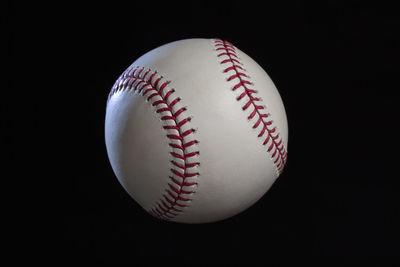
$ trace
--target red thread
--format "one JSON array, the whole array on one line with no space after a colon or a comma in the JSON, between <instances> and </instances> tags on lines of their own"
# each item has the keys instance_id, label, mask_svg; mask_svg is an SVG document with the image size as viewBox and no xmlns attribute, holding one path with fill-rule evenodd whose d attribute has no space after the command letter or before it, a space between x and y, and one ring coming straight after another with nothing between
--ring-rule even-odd
<instances>
[{"instance_id":1,"label":"red thread","mask_svg":"<svg viewBox=\"0 0 400 267\"><path fill-rule=\"evenodd\" d=\"M189 118L186 118L184 119L177 123L179 124L176 126L181 127L192 119Z\"/></svg>"},{"instance_id":2,"label":"red thread","mask_svg":"<svg viewBox=\"0 0 400 267\"><path fill-rule=\"evenodd\" d=\"M109 98L118 91L123 90L132 90L146 97L147 101L151 102L151 105L156 107L156 113L161 114L161 121L169 121L163 128L168 131L167 138L171 140L170 147L179 150L170 152L172 158L171 163L174 167L170 169L171 175L169 177L170 181L162 197L148 212L152 215L161 219L169 220L180 214L183 210L178 208L184 208L188 205L181 202L189 203L191 200L188 196L192 195L194 191L183 188L186 187L196 186L197 182L188 182L185 178L199 176L198 172L191 171L189 169L200 165L198 162L188 162L188 159L199 154L199 151L191 152L185 150L199 142L191 137L195 131L194 129L183 130L182 126L190 122L190 117L183 117L178 120L178 116L182 116L187 109L183 107L174 111L174 106L182 100L179 97L173 98L174 88L167 91L169 81L163 81L163 77L161 76L154 80L157 72L142 68L133 67L127 69L118 79L110 91Z\"/></svg>"},{"instance_id":3,"label":"red thread","mask_svg":"<svg viewBox=\"0 0 400 267\"><path fill-rule=\"evenodd\" d=\"M231 70L240 69L241 70L245 70L239 65L235 65L235 64L225 69L224 72L229 72Z\"/></svg>"},{"instance_id":4,"label":"red thread","mask_svg":"<svg viewBox=\"0 0 400 267\"><path fill-rule=\"evenodd\" d=\"M170 153L173 157L178 158L184 160L186 159L185 156L174 152L170 152Z\"/></svg>"},{"instance_id":5,"label":"red thread","mask_svg":"<svg viewBox=\"0 0 400 267\"><path fill-rule=\"evenodd\" d=\"M267 126L272 126L272 120L266 120L270 115L261 112L265 107L256 103L257 102L261 101L261 98L253 96L258 92L247 87L254 85L248 80L249 76L244 73L244 69L239 57L234 46L230 43L219 39L215 39L214 44L217 51L219 51L216 57L224 57L220 64L225 65L224 73L230 73L230 76L228 76L227 81L238 80L238 82L232 87L232 91L235 91L242 87L243 91L236 99L239 101L248 96L247 102L242 107L243 111L251 107L254 108L248 117L249 121L258 115L257 121L253 124L253 129L255 129L262 125L262 127L257 137L263 137L266 133L266 137L264 140L263 145L267 145L271 140L271 144L269 145L267 150L269 153L274 149L271 157L279 172L282 173L284 167L287 159L287 153L279 133L272 135L277 131L275 127L271 129Z\"/></svg>"}]
</instances>

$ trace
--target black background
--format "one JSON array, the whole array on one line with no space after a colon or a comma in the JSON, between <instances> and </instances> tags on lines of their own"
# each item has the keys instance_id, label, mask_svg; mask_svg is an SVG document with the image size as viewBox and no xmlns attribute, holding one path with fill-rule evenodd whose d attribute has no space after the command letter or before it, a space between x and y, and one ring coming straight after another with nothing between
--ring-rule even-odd
<instances>
[{"instance_id":1,"label":"black background","mask_svg":"<svg viewBox=\"0 0 400 267\"><path fill-rule=\"evenodd\" d=\"M6 218L15 227L6 229L11 237L8 246L14 259L35 259L74 263L89 262L148 264L171 263L175 265L210 264L258 264L268 266L294 266L298 265L335 266L354 264L381 266L400 263L396 255L400 250L400 240L398 235L400 190L396 182L395 161L398 157L395 152L396 129L398 122L395 93L398 89L399 10L394 6L360 1L319 1L325 3L274 1L263 3L238 2L208 3L133 2L124 4L111 2L87 4L8 4L2 13L6 28L3 35L6 40L7 71L6 79L9 85L3 93L2 104L4 130L4 144L11 148L6 157L17 164L8 164L12 169L12 195L6 203L11 212ZM104 141L104 120L107 95L116 78L139 56L156 47L172 41L193 37L226 39L231 42L258 62L268 73L278 88L286 108L289 124L289 160L285 171L265 196L251 208L232 218L212 224L192 225L161 222L148 215L125 193L115 177L107 158Z\"/></svg>"}]
</instances>

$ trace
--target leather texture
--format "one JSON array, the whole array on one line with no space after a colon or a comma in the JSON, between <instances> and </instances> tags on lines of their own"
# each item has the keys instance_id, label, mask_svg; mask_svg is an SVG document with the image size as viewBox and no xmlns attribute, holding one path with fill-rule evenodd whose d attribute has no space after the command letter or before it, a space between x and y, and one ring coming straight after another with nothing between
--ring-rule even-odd
<instances>
[{"instance_id":1,"label":"leather texture","mask_svg":"<svg viewBox=\"0 0 400 267\"><path fill-rule=\"evenodd\" d=\"M221 52L216 48L214 39L187 39L166 44L147 53L135 61L129 68L147 70L169 81L163 92L173 89L175 97L179 97L180 101L174 106L175 110L184 107L185 111L179 116L191 118L190 122L186 123L182 132L191 128L194 132L183 137L183 142L196 139L198 143L189 147L185 153L199 152L187 161L201 163L184 171L199 174L186 178L185 182L196 182L196 184L179 188L192 192L186 196L190 201L175 200L179 205L178 213L174 211L170 217L162 217L172 221L188 223L202 223L222 220L237 214L251 206L266 193L280 173L271 152L267 151L268 145L263 145L265 137L258 137L261 127L253 128L256 118L249 119L253 109L242 109L250 97L237 100L242 90L232 90L239 78L228 80L229 75L225 72L227 65L221 63L225 56L218 56ZM162 212L162 208L171 204L165 198L171 183L172 169L177 168L171 162L173 158L171 152L177 151L169 145L171 141L164 127L167 122L162 120L153 101L148 101L146 96L134 90L122 90L111 93L107 103L105 123L105 138L108 155L113 169L118 179L127 192L148 212L157 209ZM260 98L259 104L263 105L271 123L282 140L282 144L287 150L288 128L285 109L278 91L265 71L253 60L239 49L235 48L239 60L249 80ZM181 181L183 177L175 177Z\"/></svg>"}]
</instances>

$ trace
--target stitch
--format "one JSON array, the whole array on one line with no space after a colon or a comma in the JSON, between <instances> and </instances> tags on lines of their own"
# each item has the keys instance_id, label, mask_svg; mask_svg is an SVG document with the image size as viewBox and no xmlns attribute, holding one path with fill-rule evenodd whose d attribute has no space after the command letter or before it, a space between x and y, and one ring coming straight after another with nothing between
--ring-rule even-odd
<instances>
[{"instance_id":1,"label":"stitch","mask_svg":"<svg viewBox=\"0 0 400 267\"><path fill-rule=\"evenodd\" d=\"M178 127L181 127L192 119L189 118L186 118L184 119L177 124Z\"/></svg>"},{"instance_id":2,"label":"stitch","mask_svg":"<svg viewBox=\"0 0 400 267\"><path fill-rule=\"evenodd\" d=\"M140 77L141 72L145 69L143 68L139 68L134 71L139 70L136 76L134 72L134 74L136 77L137 75L139 79Z\"/></svg>"},{"instance_id":3,"label":"stitch","mask_svg":"<svg viewBox=\"0 0 400 267\"><path fill-rule=\"evenodd\" d=\"M154 104L152 104L153 106L157 106L161 104L166 104L167 106L167 102L164 100L158 100L152 103ZM150 99L147 100L150 101Z\"/></svg>"},{"instance_id":4,"label":"stitch","mask_svg":"<svg viewBox=\"0 0 400 267\"><path fill-rule=\"evenodd\" d=\"M179 195L177 199L180 200L189 202L192 200L189 198L185 198L180 195L180 197Z\"/></svg>"},{"instance_id":5,"label":"stitch","mask_svg":"<svg viewBox=\"0 0 400 267\"><path fill-rule=\"evenodd\" d=\"M150 101L152 97L153 98L155 96L160 95L158 94L160 93L156 92L152 94L148 97L147 96L147 101Z\"/></svg>"},{"instance_id":6,"label":"stitch","mask_svg":"<svg viewBox=\"0 0 400 267\"><path fill-rule=\"evenodd\" d=\"M184 107L180 109L174 113L173 112L173 116L177 117L183 112L187 110L187 109L188 108Z\"/></svg>"},{"instance_id":7,"label":"stitch","mask_svg":"<svg viewBox=\"0 0 400 267\"><path fill-rule=\"evenodd\" d=\"M175 206L175 205L183 208L188 207L186 204L182 204L176 201L171 200L167 197L168 196L164 194L163 196L166 201L170 204L172 205L170 206Z\"/></svg>"},{"instance_id":8,"label":"stitch","mask_svg":"<svg viewBox=\"0 0 400 267\"><path fill-rule=\"evenodd\" d=\"M153 86L155 87L153 88L157 88L158 86L159 81L163 78L161 77L159 77L155 82Z\"/></svg>"},{"instance_id":9,"label":"stitch","mask_svg":"<svg viewBox=\"0 0 400 267\"><path fill-rule=\"evenodd\" d=\"M183 144L184 149L185 148L192 145L199 143L197 140L193 140L188 142Z\"/></svg>"},{"instance_id":10,"label":"stitch","mask_svg":"<svg viewBox=\"0 0 400 267\"><path fill-rule=\"evenodd\" d=\"M227 81L230 81L241 76L248 78L249 77L245 74L240 72L236 72L238 73L231 75L228 79L227 77Z\"/></svg>"},{"instance_id":11,"label":"stitch","mask_svg":"<svg viewBox=\"0 0 400 267\"><path fill-rule=\"evenodd\" d=\"M183 137L176 135L172 134L168 134L167 137L171 139L178 140L182 141L183 139Z\"/></svg>"},{"instance_id":12,"label":"stitch","mask_svg":"<svg viewBox=\"0 0 400 267\"><path fill-rule=\"evenodd\" d=\"M222 44L218 44L216 45L218 48L215 49L216 51L225 50L223 51L227 50L232 52L236 52L235 51L233 48L226 46L228 47L223 46L224 45ZM219 47L217 46L221 46L223 47Z\"/></svg>"},{"instance_id":13,"label":"stitch","mask_svg":"<svg viewBox=\"0 0 400 267\"><path fill-rule=\"evenodd\" d=\"M176 184L180 187L184 186L183 185L183 182L180 181L180 179L178 179L172 176L170 176L171 181Z\"/></svg>"},{"instance_id":14,"label":"stitch","mask_svg":"<svg viewBox=\"0 0 400 267\"><path fill-rule=\"evenodd\" d=\"M170 103L171 108L172 107L181 100L179 97L177 98Z\"/></svg>"},{"instance_id":15,"label":"stitch","mask_svg":"<svg viewBox=\"0 0 400 267\"><path fill-rule=\"evenodd\" d=\"M144 95L146 95L148 92L153 91L157 91L153 88L151 87L147 89L146 89L143 94ZM147 98L146 100L148 101Z\"/></svg>"},{"instance_id":16,"label":"stitch","mask_svg":"<svg viewBox=\"0 0 400 267\"><path fill-rule=\"evenodd\" d=\"M176 170L171 168L172 173L173 173L178 176L184 179L185 178L187 177L185 173L182 173Z\"/></svg>"},{"instance_id":17,"label":"stitch","mask_svg":"<svg viewBox=\"0 0 400 267\"><path fill-rule=\"evenodd\" d=\"M196 152L191 152L184 155L187 159L187 157L192 157L200 154L199 153L198 151L194 151Z\"/></svg>"},{"instance_id":18,"label":"stitch","mask_svg":"<svg viewBox=\"0 0 400 267\"><path fill-rule=\"evenodd\" d=\"M173 89L170 89L165 95L164 97L167 101L168 99L168 98L171 94L175 92L175 89L171 88Z\"/></svg>"},{"instance_id":19,"label":"stitch","mask_svg":"<svg viewBox=\"0 0 400 267\"><path fill-rule=\"evenodd\" d=\"M148 69L143 76L142 79L146 79L145 78L150 71L150 69Z\"/></svg>"},{"instance_id":20,"label":"stitch","mask_svg":"<svg viewBox=\"0 0 400 267\"><path fill-rule=\"evenodd\" d=\"M233 63L242 64L236 59L228 58L230 59L226 59L220 62L222 64L228 63L232 63L233 65Z\"/></svg>"},{"instance_id":21,"label":"stitch","mask_svg":"<svg viewBox=\"0 0 400 267\"><path fill-rule=\"evenodd\" d=\"M264 125L263 124L262 129L258 135L258 137L262 137L264 134L266 130L266 125ZM276 155L274 154L271 156L273 157Z\"/></svg>"},{"instance_id":22,"label":"stitch","mask_svg":"<svg viewBox=\"0 0 400 267\"><path fill-rule=\"evenodd\" d=\"M222 71L225 73L231 72L230 76L226 79L227 81L238 80L238 81L230 90L235 91L240 88L244 91L239 94L236 98L238 102L247 97L249 98L242 107L242 110L247 110L251 105L253 108L252 112L248 115L247 119L251 120L257 116L258 118L251 128L255 129L262 125L261 129L257 136L260 138L266 134L266 138L264 140L263 145L267 145L271 141L266 151L269 153L273 150L271 157L280 175L282 172L287 160L287 153L283 141L280 137L279 133L272 135L277 131L276 127L269 128L273 122L272 120L265 120L271 115L268 113L262 113L261 111L267 108L263 105L259 105L255 103L263 100L261 98L253 95L257 94L257 90L247 87L255 85L247 79L251 77L243 72L244 69L239 57L234 46L230 43L216 38L214 41L215 50L222 52L217 54L218 58L223 57L222 61L219 63L227 67Z\"/></svg>"},{"instance_id":23,"label":"stitch","mask_svg":"<svg viewBox=\"0 0 400 267\"><path fill-rule=\"evenodd\" d=\"M238 65L233 64L232 66L225 69L222 71L225 73L230 71L233 70L235 71L235 69L240 69L244 71L245 69Z\"/></svg>"},{"instance_id":24,"label":"stitch","mask_svg":"<svg viewBox=\"0 0 400 267\"><path fill-rule=\"evenodd\" d=\"M270 136L269 134L268 134L264 142L263 141L263 145L265 145L269 142Z\"/></svg>"},{"instance_id":25,"label":"stitch","mask_svg":"<svg viewBox=\"0 0 400 267\"><path fill-rule=\"evenodd\" d=\"M199 172L188 171L188 168L198 167L200 162L187 162L189 158L199 155L199 151L187 152L186 149L199 143L198 140L193 139L194 129L190 129L183 131L181 127L191 121L190 117L178 119L188 108L182 107L174 111L174 107L182 100L179 96L170 101L170 99L175 92L173 88L166 90L170 82L166 80L155 71L148 69L136 67L130 67L117 79L109 94L109 98L118 91L125 90L131 90L144 96L146 101L151 102L152 106L156 107L156 114L163 114L160 118L161 121L170 121L174 125L163 125L163 129L169 131L173 130L175 133L169 132L166 135L168 139L177 141L174 143L168 143L171 148L180 150L182 154L177 153L173 151L169 153L172 157L171 164L175 167L183 171L183 172L173 168L169 169L172 175L169 177L170 181L165 189L165 192L155 205L147 211L150 214L161 219L168 220L173 219L185 210L176 208L177 207L184 208L188 206L180 202L191 202L192 199L183 195L190 196L196 192L191 189L182 188L188 186L197 186L198 182L187 182L185 179L189 177L199 177ZM178 163L175 159L183 160L183 163ZM183 142L186 137L192 140ZM178 177L183 181L179 181L174 176Z\"/></svg>"},{"instance_id":26,"label":"stitch","mask_svg":"<svg viewBox=\"0 0 400 267\"><path fill-rule=\"evenodd\" d=\"M238 58L238 57L234 52L233 54L233 50L232 52L227 52L221 53L217 55L218 57L221 56L225 55L230 56L235 56L233 57ZM228 49L227 51L229 51Z\"/></svg>"},{"instance_id":27,"label":"stitch","mask_svg":"<svg viewBox=\"0 0 400 267\"><path fill-rule=\"evenodd\" d=\"M182 169L186 169L187 167L183 165L172 160L171 163L177 167Z\"/></svg>"},{"instance_id":28,"label":"stitch","mask_svg":"<svg viewBox=\"0 0 400 267\"><path fill-rule=\"evenodd\" d=\"M169 189L166 189L166 191L175 201L180 200L186 201L190 201L192 199L187 198L183 198L179 195L175 196Z\"/></svg>"},{"instance_id":29,"label":"stitch","mask_svg":"<svg viewBox=\"0 0 400 267\"><path fill-rule=\"evenodd\" d=\"M251 120L256 114L257 109L255 107L252 112L248 117L248 120ZM253 127L254 129L254 126Z\"/></svg>"},{"instance_id":30,"label":"stitch","mask_svg":"<svg viewBox=\"0 0 400 267\"><path fill-rule=\"evenodd\" d=\"M178 196L174 195L169 189L166 189L166 191L170 197L172 197L175 201L178 200Z\"/></svg>"},{"instance_id":31,"label":"stitch","mask_svg":"<svg viewBox=\"0 0 400 267\"><path fill-rule=\"evenodd\" d=\"M272 141L271 144L268 149L268 152L270 152L274 146L274 144ZM273 137L272 136L272 138L273 138Z\"/></svg>"},{"instance_id":32,"label":"stitch","mask_svg":"<svg viewBox=\"0 0 400 267\"><path fill-rule=\"evenodd\" d=\"M195 130L194 129L190 129L186 131L181 134L182 137L188 136L187 135L195 132Z\"/></svg>"},{"instance_id":33,"label":"stitch","mask_svg":"<svg viewBox=\"0 0 400 267\"><path fill-rule=\"evenodd\" d=\"M175 148L179 149L183 151L184 149L184 147L180 145L171 143L169 145L174 148Z\"/></svg>"},{"instance_id":34,"label":"stitch","mask_svg":"<svg viewBox=\"0 0 400 267\"><path fill-rule=\"evenodd\" d=\"M255 124L253 125L253 129L256 129L262 121L262 117L259 117L259 118ZM256 112L256 109L255 110Z\"/></svg>"},{"instance_id":35,"label":"stitch","mask_svg":"<svg viewBox=\"0 0 400 267\"><path fill-rule=\"evenodd\" d=\"M152 81L154 77L157 73L158 72L153 72L149 78L149 83L152 84L153 82Z\"/></svg>"},{"instance_id":36,"label":"stitch","mask_svg":"<svg viewBox=\"0 0 400 267\"><path fill-rule=\"evenodd\" d=\"M162 126L164 127L162 128L167 130L168 129L175 130L179 131L180 128L176 126L171 126L167 125L169 126Z\"/></svg>"},{"instance_id":37,"label":"stitch","mask_svg":"<svg viewBox=\"0 0 400 267\"><path fill-rule=\"evenodd\" d=\"M252 99L250 98L248 102L241 108L244 110L246 110L249 106L253 104L254 106ZM256 106L255 108L257 108Z\"/></svg>"},{"instance_id":38,"label":"stitch","mask_svg":"<svg viewBox=\"0 0 400 267\"><path fill-rule=\"evenodd\" d=\"M172 112L172 111L170 107L164 107L159 109L158 110L157 108L156 113L167 112Z\"/></svg>"},{"instance_id":39,"label":"stitch","mask_svg":"<svg viewBox=\"0 0 400 267\"><path fill-rule=\"evenodd\" d=\"M167 210L169 207L162 199L161 201L162 206L166 208Z\"/></svg>"},{"instance_id":40,"label":"stitch","mask_svg":"<svg viewBox=\"0 0 400 267\"><path fill-rule=\"evenodd\" d=\"M162 93L164 89L164 88L171 82L167 81L165 82L160 86L159 93L162 94ZM168 97L166 96L163 97L167 100Z\"/></svg>"},{"instance_id":41,"label":"stitch","mask_svg":"<svg viewBox=\"0 0 400 267\"><path fill-rule=\"evenodd\" d=\"M185 156L183 156L175 152L170 152L170 154L174 157L184 160L186 159Z\"/></svg>"}]
</instances>

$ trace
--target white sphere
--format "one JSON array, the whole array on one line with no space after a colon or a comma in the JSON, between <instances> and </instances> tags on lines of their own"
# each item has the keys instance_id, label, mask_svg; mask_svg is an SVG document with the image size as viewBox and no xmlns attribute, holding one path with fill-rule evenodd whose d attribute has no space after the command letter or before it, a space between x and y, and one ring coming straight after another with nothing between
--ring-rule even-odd
<instances>
[{"instance_id":1,"label":"white sphere","mask_svg":"<svg viewBox=\"0 0 400 267\"><path fill-rule=\"evenodd\" d=\"M105 141L110 162L119 181L132 198L151 214L159 219L188 223L201 223L221 220L232 216L248 208L263 196L283 170L287 157L288 126L284 106L278 91L265 71L251 58L230 43L217 39L188 39L170 43L154 49L140 57L120 76L111 90L107 103L105 123Z\"/></svg>"}]
</instances>

